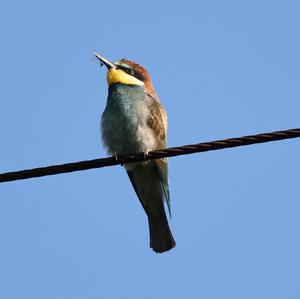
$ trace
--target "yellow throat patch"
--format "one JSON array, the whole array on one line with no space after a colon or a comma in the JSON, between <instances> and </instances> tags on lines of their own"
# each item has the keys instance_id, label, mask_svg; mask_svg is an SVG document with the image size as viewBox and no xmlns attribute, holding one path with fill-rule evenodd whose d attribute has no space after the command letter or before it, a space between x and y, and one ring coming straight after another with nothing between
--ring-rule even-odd
<instances>
[{"instance_id":1,"label":"yellow throat patch","mask_svg":"<svg viewBox=\"0 0 300 299\"><path fill-rule=\"evenodd\" d=\"M107 75L107 82L109 86L112 84L119 83L123 84L136 85L144 85L144 83L140 80L134 77L119 69L114 69L112 68L108 70Z\"/></svg>"}]
</instances>

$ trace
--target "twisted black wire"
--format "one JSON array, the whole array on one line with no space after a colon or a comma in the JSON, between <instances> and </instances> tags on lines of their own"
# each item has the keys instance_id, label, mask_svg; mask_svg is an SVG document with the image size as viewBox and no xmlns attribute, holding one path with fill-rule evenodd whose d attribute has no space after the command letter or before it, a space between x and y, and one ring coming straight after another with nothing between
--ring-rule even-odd
<instances>
[{"instance_id":1,"label":"twisted black wire","mask_svg":"<svg viewBox=\"0 0 300 299\"><path fill-rule=\"evenodd\" d=\"M160 150L150 151L146 154L144 152L124 154L106 158L90 160L38 168L24 170L0 174L0 183L37 177L84 170L104 167L143 161L167 157L170 157L195 153L235 147L280 140L300 137L300 128L296 128L294 129L265 133L240 137L213 141L164 149Z\"/></svg>"}]
</instances>

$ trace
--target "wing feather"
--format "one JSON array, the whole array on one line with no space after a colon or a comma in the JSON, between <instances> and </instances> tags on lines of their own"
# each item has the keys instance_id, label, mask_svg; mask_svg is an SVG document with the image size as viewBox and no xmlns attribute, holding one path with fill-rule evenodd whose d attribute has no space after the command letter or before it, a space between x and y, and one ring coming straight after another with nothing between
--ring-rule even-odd
<instances>
[{"instance_id":1,"label":"wing feather","mask_svg":"<svg viewBox=\"0 0 300 299\"><path fill-rule=\"evenodd\" d=\"M156 149L162 149L166 148L167 131L168 127L167 122L167 114L162 106L159 101L153 98L153 102L151 106L151 111L148 118L147 123L150 129L152 129L154 135L156 139ZM169 214L171 217L171 212L170 195L168 183L168 162L166 157L162 159L158 159L153 161L153 165L154 164L160 179L162 189L164 194L164 198L166 202L168 208Z\"/></svg>"}]
</instances>

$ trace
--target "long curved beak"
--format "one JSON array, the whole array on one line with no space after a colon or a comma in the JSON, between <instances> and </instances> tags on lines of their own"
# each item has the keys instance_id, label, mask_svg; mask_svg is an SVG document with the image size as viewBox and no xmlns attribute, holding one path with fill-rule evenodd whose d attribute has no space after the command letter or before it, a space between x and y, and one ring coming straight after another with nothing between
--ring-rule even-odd
<instances>
[{"instance_id":1,"label":"long curved beak","mask_svg":"<svg viewBox=\"0 0 300 299\"><path fill-rule=\"evenodd\" d=\"M93 55L103 64L109 69L114 68L114 69L117 68L116 65L100 55L94 52Z\"/></svg>"}]
</instances>

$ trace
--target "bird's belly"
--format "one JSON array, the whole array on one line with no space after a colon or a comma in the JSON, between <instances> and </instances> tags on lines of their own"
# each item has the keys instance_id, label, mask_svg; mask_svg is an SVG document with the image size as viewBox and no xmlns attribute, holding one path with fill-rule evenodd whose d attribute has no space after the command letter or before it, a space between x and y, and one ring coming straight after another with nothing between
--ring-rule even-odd
<instances>
[{"instance_id":1,"label":"bird's belly","mask_svg":"<svg viewBox=\"0 0 300 299\"><path fill-rule=\"evenodd\" d=\"M108 102L107 106L102 116L101 126L102 130L102 138L105 145L111 154L118 154L136 152L151 150L155 148L155 139L152 131L147 124L148 116L150 112L147 101L143 101L138 99L134 100L132 98L122 97L117 99L112 99L115 101Z\"/></svg>"}]
</instances>

